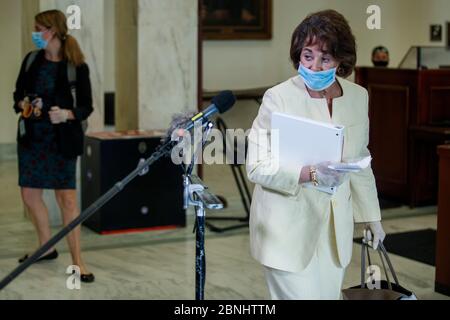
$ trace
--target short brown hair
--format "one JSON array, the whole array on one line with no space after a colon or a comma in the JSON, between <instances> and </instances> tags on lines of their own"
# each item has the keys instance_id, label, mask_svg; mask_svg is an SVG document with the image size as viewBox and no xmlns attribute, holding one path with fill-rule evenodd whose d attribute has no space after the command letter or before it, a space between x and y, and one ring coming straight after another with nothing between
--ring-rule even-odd
<instances>
[{"instance_id":1,"label":"short brown hair","mask_svg":"<svg viewBox=\"0 0 450 320\"><path fill-rule=\"evenodd\" d=\"M308 15L295 30L292 36L290 54L294 67L298 70L301 53L304 47L314 43L318 43L341 64L337 71L337 75L341 77L347 77L351 75L356 64L356 41L348 22L341 14L334 10L325 10Z\"/></svg>"}]
</instances>

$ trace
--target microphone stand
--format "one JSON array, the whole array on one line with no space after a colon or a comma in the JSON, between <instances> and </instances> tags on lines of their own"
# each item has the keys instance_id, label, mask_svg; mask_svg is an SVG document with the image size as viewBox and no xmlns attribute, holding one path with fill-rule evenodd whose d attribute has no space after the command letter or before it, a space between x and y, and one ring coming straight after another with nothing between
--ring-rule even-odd
<instances>
[{"instance_id":1,"label":"microphone stand","mask_svg":"<svg viewBox=\"0 0 450 320\"><path fill-rule=\"evenodd\" d=\"M183 177L184 191L184 208L186 209L190 206L195 207L196 219L194 230L196 234L196 300L204 300L204 293L206 270L205 248L204 244L205 240L205 209L218 210L223 209L224 205L215 195L211 193L198 176L192 174L195 162L197 158L197 152L193 152L192 160ZM75 219L60 231L26 260L15 269L0 282L0 290L4 289L5 287L41 257L46 252L80 224L86 220L126 187L134 178L147 174L151 165L164 156L170 153L172 149L176 146L177 141L169 141L162 145L150 158L141 160L137 168L92 204ZM201 143L202 150L213 127L213 123L209 121L201 127L206 127L206 131L203 135Z\"/></svg>"},{"instance_id":2,"label":"microphone stand","mask_svg":"<svg viewBox=\"0 0 450 320\"><path fill-rule=\"evenodd\" d=\"M115 184L115 186L108 191L91 205L75 219L60 231L26 260L15 269L0 282L0 290L4 289L7 285L34 263L45 253L75 228L91 216L115 196L124 189L126 185L130 183L135 177L147 174L150 165L151 165L164 156L170 153L173 148L177 143L176 141L168 141L158 148L158 149L150 158L141 160L137 168L121 181Z\"/></svg>"},{"instance_id":3,"label":"microphone stand","mask_svg":"<svg viewBox=\"0 0 450 320\"><path fill-rule=\"evenodd\" d=\"M198 176L192 174L197 154L196 150L194 149L192 160L183 177L184 181L184 208L188 209L189 205L195 208L196 219L194 229L195 234L196 232L196 256L195 261L196 279L195 292L196 300L204 300L204 291L206 275L205 237L205 209L218 210L223 209L224 206L217 196L211 193ZM203 141L201 142L202 150L213 127L212 122L208 121L206 125L206 131L203 135Z\"/></svg>"}]
</instances>

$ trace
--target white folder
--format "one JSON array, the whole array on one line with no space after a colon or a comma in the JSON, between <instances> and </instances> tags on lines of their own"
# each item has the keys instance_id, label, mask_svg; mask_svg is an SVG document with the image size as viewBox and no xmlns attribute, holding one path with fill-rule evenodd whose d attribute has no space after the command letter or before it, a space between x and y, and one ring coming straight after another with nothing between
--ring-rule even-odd
<instances>
[{"instance_id":1,"label":"white folder","mask_svg":"<svg viewBox=\"0 0 450 320\"><path fill-rule=\"evenodd\" d=\"M344 127L335 125L330 123L320 122L301 117L297 117L281 113L275 112L272 115L272 129L278 130L279 140L279 160L280 166L296 168L300 165L302 166L313 165L324 162L342 162L342 158L344 139ZM334 194L338 188L315 187L312 183L305 183L304 187L311 187L330 194Z\"/></svg>"}]
</instances>

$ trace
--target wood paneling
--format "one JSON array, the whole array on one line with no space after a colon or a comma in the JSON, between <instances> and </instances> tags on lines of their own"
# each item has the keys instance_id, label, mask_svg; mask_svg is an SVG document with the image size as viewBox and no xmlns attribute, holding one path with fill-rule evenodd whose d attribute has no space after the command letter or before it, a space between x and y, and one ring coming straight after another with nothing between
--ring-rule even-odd
<instances>
[{"instance_id":1,"label":"wood paneling","mask_svg":"<svg viewBox=\"0 0 450 320\"><path fill-rule=\"evenodd\" d=\"M450 143L450 128L426 126L412 126L410 129L410 152L409 159L410 167L409 171L410 179L410 195L409 202L411 206L430 204L436 204L438 191L438 157L435 149L440 145Z\"/></svg>"},{"instance_id":2,"label":"wood paneling","mask_svg":"<svg viewBox=\"0 0 450 320\"><path fill-rule=\"evenodd\" d=\"M421 125L445 123L446 121L450 121L450 70L424 70L419 73L419 90L420 96L418 106L417 119L416 123Z\"/></svg>"},{"instance_id":3,"label":"wood paneling","mask_svg":"<svg viewBox=\"0 0 450 320\"><path fill-rule=\"evenodd\" d=\"M406 86L384 85L369 85L369 94L372 98L370 102L371 136L370 148L372 153L378 155L373 161L373 169L377 177L377 182L381 185L383 189L388 189L392 193L401 196L401 192L397 193L405 188L408 184L407 163L408 152L407 145L408 135L409 95L410 89Z\"/></svg>"},{"instance_id":4,"label":"wood paneling","mask_svg":"<svg viewBox=\"0 0 450 320\"><path fill-rule=\"evenodd\" d=\"M430 90L430 102L429 123L440 123L448 121L450 118L450 87L431 87Z\"/></svg>"},{"instance_id":5,"label":"wood paneling","mask_svg":"<svg viewBox=\"0 0 450 320\"><path fill-rule=\"evenodd\" d=\"M370 139L369 148L373 157L373 167L379 193L382 197L396 199L414 206L424 204L436 204L438 177L436 147L440 144L445 144L450 138L450 70L410 70L379 68L356 68L356 82L369 90L370 102L369 108L370 126Z\"/></svg>"},{"instance_id":6,"label":"wood paneling","mask_svg":"<svg viewBox=\"0 0 450 320\"><path fill-rule=\"evenodd\" d=\"M450 295L450 145L438 147L438 151L440 159L439 164L439 191L438 214L437 241L436 252L436 291L445 294Z\"/></svg>"}]
</instances>

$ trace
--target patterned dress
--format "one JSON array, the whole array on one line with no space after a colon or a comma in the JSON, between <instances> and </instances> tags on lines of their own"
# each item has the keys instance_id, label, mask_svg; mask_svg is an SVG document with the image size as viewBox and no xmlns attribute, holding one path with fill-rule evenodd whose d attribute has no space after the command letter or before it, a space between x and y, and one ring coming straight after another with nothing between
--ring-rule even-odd
<instances>
[{"instance_id":1,"label":"patterned dress","mask_svg":"<svg viewBox=\"0 0 450 320\"><path fill-rule=\"evenodd\" d=\"M58 62L53 62L46 60L40 67L35 85L35 94L43 99L43 118L40 120L34 120L33 126L32 141L28 146L18 145L19 173L19 186L28 188L60 190L76 189L76 158L72 159L67 159L58 153L57 142L54 127L49 118L48 113L55 100L55 85L57 76Z\"/></svg>"}]
</instances>

